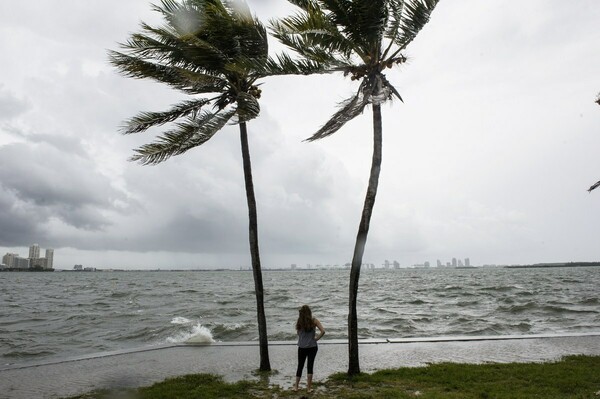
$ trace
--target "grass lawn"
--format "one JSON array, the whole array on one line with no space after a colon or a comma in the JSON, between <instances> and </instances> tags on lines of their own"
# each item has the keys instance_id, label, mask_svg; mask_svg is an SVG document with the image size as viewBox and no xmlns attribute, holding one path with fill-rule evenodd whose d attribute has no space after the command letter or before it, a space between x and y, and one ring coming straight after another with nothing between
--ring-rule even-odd
<instances>
[{"instance_id":1,"label":"grass lawn","mask_svg":"<svg viewBox=\"0 0 600 399\"><path fill-rule=\"evenodd\" d=\"M74 397L80 399L103 399L108 398L139 399L176 398L180 399L243 398L410 398L462 398L493 399L515 398L589 398L600 399L600 356L570 356L556 362L543 363L482 364L478 365L449 363L433 364L425 367L384 370L369 374L363 374L350 379L343 373L337 374L323 382L314 384L314 393L308 394L303 390L295 392L255 381L242 381L235 383L226 383L218 376L204 374L192 375L169 379L148 387L116 392L100 391Z\"/></svg>"}]
</instances>

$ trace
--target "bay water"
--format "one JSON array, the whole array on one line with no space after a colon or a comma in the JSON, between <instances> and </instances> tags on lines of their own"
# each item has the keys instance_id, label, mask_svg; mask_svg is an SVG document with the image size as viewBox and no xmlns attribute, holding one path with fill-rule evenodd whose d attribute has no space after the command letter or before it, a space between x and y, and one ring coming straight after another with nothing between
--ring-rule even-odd
<instances>
[{"instance_id":1,"label":"bay water","mask_svg":"<svg viewBox=\"0 0 600 399\"><path fill-rule=\"evenodd\" d=\"M0 365L21 364L79 356L100 352L162 345L172 343L257 341L256 306L252 273L248 271L195 271L167 272L137 271L122 272L0 273ZM516 335L600 332L600 267L515 269L494 268L478 269L434 269L364 270L361 274L358 309L360 338L397 338L478 335ZM298 307L308 303L327 331L326 338L347 338L348 286L349 270L314 270L274 271L264 270L263 275L269 340L295 340L294 328Z\"/></svg>"}]
</instances>

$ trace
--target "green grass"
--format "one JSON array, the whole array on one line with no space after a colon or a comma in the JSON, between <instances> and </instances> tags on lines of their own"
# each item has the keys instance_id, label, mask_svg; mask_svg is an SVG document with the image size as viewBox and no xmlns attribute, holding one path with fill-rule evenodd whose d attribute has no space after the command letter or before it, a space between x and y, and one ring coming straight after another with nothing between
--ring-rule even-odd
<instances>
[{"instance_id":1,"label":"green grass","mask_svg":"<svg viewBox=\"0 0 600 399\"><path fill-rule=\"evenodd\" d=\"M484 364L480 365L448 363L433 364L426 367L385 370L349 378L343 373L336 374L324 382L314 384L314 393L307 395L305 391L294 392L270 386L264 381L242 381L235 383L225 383L221 377L205 374L185 376L166 380L148 387L116 392L101 391L78 396L79 399L106 399L110 398L137 399L176 398L184 399L241 398L338 398L359 399L382 398L456 399L561 398L587 398L600 399L600 356L568 356L557 362L539 363Z\"/></svg>"}]
</instances>

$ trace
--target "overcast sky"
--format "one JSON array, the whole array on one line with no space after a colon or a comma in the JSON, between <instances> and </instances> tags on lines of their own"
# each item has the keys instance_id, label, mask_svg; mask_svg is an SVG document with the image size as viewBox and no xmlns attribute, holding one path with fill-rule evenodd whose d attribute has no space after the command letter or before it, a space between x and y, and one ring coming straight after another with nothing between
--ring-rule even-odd
<instances>
[{"instance_id":1,"label":"overcast sky","mask_svg":"<svg viewBox=\"0 0 600 399\"><path fill-rule=\"evenodd\" d=\"M600 260L600 191L585 192L600 176L600 107L593 102L600 89L600 5L597 0L490 0L486 1L442 0L426 27L408 49L409 62L387 75L406 101L383 106L384 147L382 173L364 261L380 265L385 259L399 261L403 265L469 257L474 265ZM107 62L107 49L116 49L142 22L161 23L147 0L35 0L0 3L0 252L16 252L25 257L32 242L55 249L55 268L70 268L77 263L85 266L138 268L237 267L250 265L247 234L247 212L237 126L227 127L206 144L157 166L144 166L126 161L134 148L153 139L153 132L125 137L117 131L122 121L141 111L161 111L185 96L155 83L121 77ZM370 109L333 136L315 143L302 142L325 122L340 101L352 94L358 86L340 75L282 78L263 79L260 117L248 125L258 208L260 245L263 267L315 264L342 264L350 261L370 167L372 132ZM253 0L249 4L262 21L294 11L285 0Z\"/></svg>"}]
</instances>

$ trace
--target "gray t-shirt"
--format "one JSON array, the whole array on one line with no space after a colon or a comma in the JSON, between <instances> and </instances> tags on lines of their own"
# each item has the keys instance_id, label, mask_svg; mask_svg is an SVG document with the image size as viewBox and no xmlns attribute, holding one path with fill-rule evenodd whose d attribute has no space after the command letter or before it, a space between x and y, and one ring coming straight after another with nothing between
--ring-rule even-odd
<instances>
[{"instance_id":1,"label":"gray t-shirt","mask_svg":"<svg viewBox=\"0 0 600 399\"><path fill-rule=\"evenodd\" d=\"M307 331L306 331L302 329L298 331L298 347L303 348L309 348L316 347L317 343L315 339L315 329L314 326L311 330Z\"/></svg>"}]
</instances>

